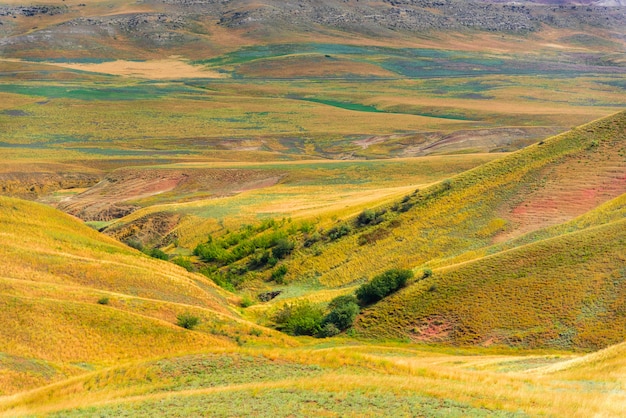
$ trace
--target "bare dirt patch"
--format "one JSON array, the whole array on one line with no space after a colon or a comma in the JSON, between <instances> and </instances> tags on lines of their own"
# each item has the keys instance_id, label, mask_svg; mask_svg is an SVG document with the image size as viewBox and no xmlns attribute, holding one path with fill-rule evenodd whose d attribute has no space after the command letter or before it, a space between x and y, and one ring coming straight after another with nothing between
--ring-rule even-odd
<instances>
[{"instance_id":1,"label":"bare dirt patch","mask_svg":"<svg viewBox=\"0 0 626 418\"><path fill-rule=\"evenodd\" d=\"M140 243L145 246L154 247L160 247L168 244L177 237L172 232L176 227L181 219L181 215L172 213L159 212L146 215L127 224L121 224L105 230L105 234L113 237L120 241L125 242L135 241Z\"/></svg>"},{"instance_id":2,"label":"bare dirt patch","mask_svg":"<svg viewBox=\"0 0 626 418\"><path fill-rule=\"evenodd\" d=\"M176 169L151 168L135 169L127 168L114 171L108 175L99 183L81 194L67 198L59 204L58 208L87 221L108 221L128 215L143 206L164 203L173 203L226 196L249 190L272 186L282 179L282 173L272 170L220 169L190 169L186 170Z\"/></svg>"},{"instance_id":3,"label":"bare dirt patch","mask_svg":"<svg viewBox=\"0 0 626 418\"><path fill-rule=\"evenodd\" d=\"M4 164L0 165L0 194L7 196L17 197L30 200L35 200L59 190L90 187L96 184L101 179L101 173L96 170L92 170L85 167L52 163Z\"/></svg>"}]
</instances>

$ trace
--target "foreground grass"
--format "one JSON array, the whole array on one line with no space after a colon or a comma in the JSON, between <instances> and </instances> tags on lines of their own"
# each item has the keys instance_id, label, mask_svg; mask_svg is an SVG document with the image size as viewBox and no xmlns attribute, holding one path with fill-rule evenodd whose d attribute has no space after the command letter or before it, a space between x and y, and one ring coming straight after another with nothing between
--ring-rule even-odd
<instances>
[{"instance_id":1,"label":"foreground grass","mask_svg":"<svg viewBox=\"0 0 626 418\"><path fill-rule=\"evenodd\" d=\"M575 359L559 353L529 353L525 355L471 350L452 353L432 347L428 351L409 345L367 345L344 341L343 345L324 348L278 349L240 349L136 362L73 379L0 401L0 409L13 417L32 414L51 416L132 416L149 414L159 416L236 416L252 414L263 416L309 416L314 413L335 416L385 416L391 411L398 416L535 416L539 415L580 417L593 415L618 416L626 401L620 386L623 382L623 363L620 359L621 346L600 354ZM615 373L595 375L593 371L611 368Z\"/></svg>"}]
</instances>

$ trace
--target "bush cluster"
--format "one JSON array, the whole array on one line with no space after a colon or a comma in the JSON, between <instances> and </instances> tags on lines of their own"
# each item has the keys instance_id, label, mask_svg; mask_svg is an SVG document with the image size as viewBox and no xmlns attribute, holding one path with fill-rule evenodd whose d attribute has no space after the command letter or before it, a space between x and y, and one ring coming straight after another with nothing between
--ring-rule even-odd
<instances>
[{"instance_id":1,"label":"bush cluster","mask_svg":"<svg viewBox=\"0 0 626 418\"><path fill-rule=\"evenodd\" d=\"M145 253L151 257L166 261L169 260L169 255L163 251L157 248L153 248L149 250Z\"/></svg>"},{"instance_id":2,"label":"bush cluster","mask_svg":"<svg viewBox=\"0 0 626 418\"><path fill-rule=\"evenodd\" d=\"M275 316L274 319L280 330L288 334L296 336L301 335L316 335L320 332L322 321L324 317L322 309L314 305L307 301L298 301L290 304L286 304Z\"/></svg>"},{"instance_id":3,"label":"bush cluster","mask_svg":"<svg viewBox=\"0 0 626 418\"><path fill-rule=\"evenodd\" d=\"M291 253L295 247L295 244L287 238L287 234L283 231L274 230L255 237L251 239L251 235L255 230L249 231L245 229L239 233L230 234L221 239L214 239L211 237L204 243L198 244L194 250L194 254L206 262L216 263L222 265L227 265L243 259L254 254L249 264L251 268L261 268L268 264L271 266L275 265L277 261L285 257Z\"/></svg>"},{"instance_id":4,"label":"bush cluster","mask_svg":"<svg viewBox=\"0 0 626 418\"><path fill-rule=\"evenodd\" d=\"M375 277L369 282L361 286L355 293L359 301L363 305L367 305L376 302L393 293L403 287L409 279L413 277L413 273L411 270L399 269L391 269Z\"/></svg>"},{"instance_id":5,"label":"bush cluster","mask_svg":"<svg viewBox=\"0 0 626 418\"><path fill-rule=\"evenodd\" d=\"M182 313L177 316L177 325L183 328L188 329L190 330L194 328L199 324L200 320L199 318L189 313Z\"/></svg>"},{"instance_id":6,"label":"bush cluster","mask_svg":"<svg viewBox=\"0 0 626 418\"><path fill-rule=\"evenodd\" d=\"M323 310L319 307L307 301L300 301L285 305L274 317L274 321L278 324L279 329L291 335L305 335L321 337L331 337L338 334L351 326L359 312L359 306L355 297L351 295L337 297L328 306L329 311L325 316Z\"/></svg>"},{"instance_id":7,"label":"bush cluster","mask_svg":"<svg viewBox=\"0 0 626 418\"><path fill-rule=\"evenodd\" d=\"M350 234L351 230L350 226L346 224L342 224L332 228L327 232L327 236L330 241L334 241L340 238L349 234Z\"/></svg>"},{"instance_id":8,"label":"bush cluster","mask_svg":"<svg viewBox=\"0 0 626 418\"><path fill-rule=\"evenodd\" d=\"M384 216L387 211L383 209L376 211L370 209L366 209L359 214L356 219L356 224L359 228L360 226L375 225L380 223L384 220Z\"/></svg>"}]
</instances>

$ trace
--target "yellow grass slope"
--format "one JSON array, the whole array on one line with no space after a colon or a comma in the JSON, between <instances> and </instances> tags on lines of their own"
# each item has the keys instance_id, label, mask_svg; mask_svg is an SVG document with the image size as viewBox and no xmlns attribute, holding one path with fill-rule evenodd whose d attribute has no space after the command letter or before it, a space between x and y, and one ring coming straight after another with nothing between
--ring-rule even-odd
<instances>
[{"instance_id":1,"label":"yellow grass slope","mask_svg":"<svg viewBox=\"0 0 626 418\"><path fill-rule=\"evenodd\" d=\"M621 220L525 245L466 263L435 270L433 277L414 284L367 310L356 325L362 334L370 336L404 337L416 341L481 345L502 344L524 347L550 347L562 349L597 349L623 341L626 337L626 269L626 218Z\"/></svg>"},{"instance_id":2,"label":"yellow grass slope","mask_svg":"<svg viewBox=\"0 0 626 418\"><path fill-rule=\"evenodd\" d=\"M39 204L3 197L0 201L0 251L3 261L0 271L0 353L0 395L5 395L124 360L145 358L172 353L196 352L210 348L236 346L235 338L239 344L272 341L280 345L286 342L285 337L240 319L227 300L230 296L204 277L191 274L175 265L150 258L92 230L70 216ZM192 331L176 326L177 317L185 313L198 317L201 324Z\"/></svg>"},{"instance_id":3,"label":"yellow grass slope","mask_svg":"<svg viewBox=\"0 0 626 418\"><path fill-rule=\"evenodd\" d=\"M446 260L464 255L472 259L486 254L486 249L494 243L514 239L522 235L571 220L626 192L626 112L621 112L546 140L500 159L453 177L448 181L407 196L399 205L401 209L390 220L327 245L321 253L312 258L308 252L296 257L289 267L288 279L295 280L299 277L315 277L321 284L331 287L346 285L393 267L416 268L427 263L445 266ZM358 245L363 233L382 237L367 245Z\"/></svg>"}]
</instances>

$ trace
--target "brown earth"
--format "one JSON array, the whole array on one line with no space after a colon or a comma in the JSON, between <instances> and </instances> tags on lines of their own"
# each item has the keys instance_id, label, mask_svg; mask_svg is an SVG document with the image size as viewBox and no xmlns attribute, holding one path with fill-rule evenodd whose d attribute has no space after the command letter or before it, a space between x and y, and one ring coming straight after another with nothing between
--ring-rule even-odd
<instances>
[{"instance_id":1,"label":"brown earth","mask_svg":"<svg viewBox=\"0 0 626 418\"><path fill-rule=\"evenodd\" d=\"M62 164L48 163L33 163L31 164L8 164L0 166L0 194L7 196L33 200L37 199L44 195L52 193L59 190L91 187L99 181L102 175L100 171L86 168Z\"/></svg>"},{"instance_id":2,"label":"brown earth","mask_svg":"<svg viewBox=\"0 0 626 418\"><path fill-rule=\"evenodd\" d=\"M127 224L116 225L111 228L104 229L104 233L120 241L128 243L132 241L138 242L145 246L152 247L161 247L166 245L176 238L172 232L178 224L182 215L172 213L162 212L148 214Z\"/></svg>"},{"instance_id":3,"label":"brown earth","mask_svg":"<svg viewBox=\"0 0 626 418\"><path fill-rule=\"evenodd\" d=\"M447 154L469 152L477 153L492 152L506 152L515 151L547 137L554 135L563 130L558 127L501 127L501 128L467 129L450 132L427 132L405 135L379 135L356 140L352 143L364 149L374 146L400 148L399 157L411 157L441 154Z\"/></svg>"},{"instance_id":4,"label":"brown earth","mask_svg":"<svg viewBox=\"0 0 626 418\"><path fill-rule=\"evenodd\" d=\"M87 221L107 221L125 216L144 206L162 203L173 203L232 195L243 191L266 187L276 184L282 177L281 172L269 170L221 169L202 169L126 168L117 170L109 174L99 183L81 194L67 198L59 203L58 208L64 211Z\"/></svg>"}]
</instances>

